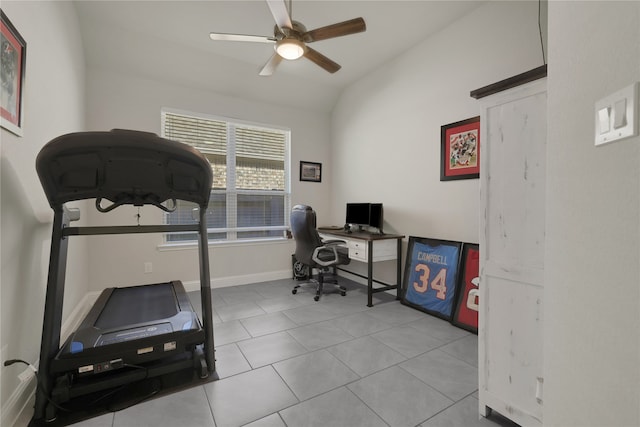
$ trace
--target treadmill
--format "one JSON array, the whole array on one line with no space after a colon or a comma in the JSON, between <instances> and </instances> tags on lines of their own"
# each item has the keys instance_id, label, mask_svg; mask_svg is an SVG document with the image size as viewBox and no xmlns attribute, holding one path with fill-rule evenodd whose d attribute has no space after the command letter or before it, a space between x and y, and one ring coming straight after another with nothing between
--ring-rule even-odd
<instances>
[{"instance_id":1,"label":"treadmill","mask_svg":"<svg viewBox=\"0 0 640 427\"><path fill-rule=\"evenodd\" d=\"M54 422L67 403L84 396L93 396L152 378L161 379L186 371L187 380L180 385L216 379L206 215L212 183L212 172L209 162L201 153L189 145L162 138L152 133L117 129L107 132L83 132L67 134L54 139L43 147L36 159L36 169L54 216L34 415L30 425ZM202 320L198 317L181 282L177 280L160 283L108 288L103 291L78 328L60 345L67 249L70 236L117 234L162 233L168 232L197 232L198 242ZM194 203L199 207L199 218L191 224L181 225L166 224L119 226L71 226L71 222L79 219L79 210L66 208L65 202L94 199L98 212L108 212L122 205L151 205L168 212L176 208L177 199Z\"/></svg>"}]
</instances>

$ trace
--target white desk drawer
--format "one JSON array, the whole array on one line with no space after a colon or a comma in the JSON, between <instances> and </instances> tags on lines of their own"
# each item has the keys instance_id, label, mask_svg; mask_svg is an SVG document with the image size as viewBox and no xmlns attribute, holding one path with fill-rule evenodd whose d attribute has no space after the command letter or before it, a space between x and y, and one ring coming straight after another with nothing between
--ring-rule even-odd
<instances>
[{"instance_id":1,"label":"white desk drawer","mask_svg":"<svg viewBox=\"0 0 640 427\"><path fill-rule=\"evenodd\" d=\"M372 261L375 262L389 260L397 259L397 244L396 240L378 240L373 242L373 248ZM366 241L352 239L347 241L347 245L349 249L349 257L355 260L367 262L368 260L368 245Z\"/></svg>"},{"instance_id":2,"label":"white desk drawer","mask_svg":"<svg viewBox=\"0 0 640 427\"><path fill-rule=\"evenodd\" d=\"M366 240L322 233L321 236L322 240L329 239L337 239L345 241L349 252L349 258L357 261L368 262L368 243ZM397 239L390 239L386 240L373 240L373 262L392 260L397 258Z\"/></svg>"},{"instance_id":3,"label":"white desk drawer","mask_svg":"<svg viewBox=\"0 0 640 427\"><path fill-rule=\"evenodd\" d=\"M367 250L368 246L366 242L358 240L347 240L347 246L349 250L349 258L356 260L367 262L368 253Z\"/></svg>"}]
</instances>

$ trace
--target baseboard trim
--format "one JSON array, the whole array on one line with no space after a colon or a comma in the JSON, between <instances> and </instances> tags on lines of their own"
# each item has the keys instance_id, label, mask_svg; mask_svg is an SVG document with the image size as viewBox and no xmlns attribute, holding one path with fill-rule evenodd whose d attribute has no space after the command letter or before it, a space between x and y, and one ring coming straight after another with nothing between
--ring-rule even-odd
<instances>
[{"instance_id":1,"label":"baseboard trim","mask_svg":"<svg viewBox=\"0 0 640 427\"><path fill-rule=\"evenodd\" d=\"M26 382L20 382L8 399L1 411L2 415L0 421L0 425L5 426L14 426L18 420L29 407L30 400L31 400L35 393L35 377L34 379Z\"/></svg>"},{"instance_id":2,"label":"baseboard trim","mask_svg":"<svg viewBox=\"0 0 640 427\"><path fill-rule=\"evenodd\" d=\"M1 409L0 425L5 426L14 426L19 419L30 419L31 415L27 417L26 410L32 410L30 403L32 403L36 387L36 381L35 376L28 381L20 382ZM80 324L101 292L90 292L83 297L61 326L61 342L63 342ZM40 361L36 360L31 362L37 369ZM40 357L37 354L36 358Z\"/></svg>"},{"instance_id":3,"label":"baseboard trim","mask_svg":"<svg viewBox=\"0 0 640 427\"><path fill-rule=\"evenodd\" d=\"M221 278L215 278L210 281L212 289L241 285L264 282L274 280L278 280L292 278L292 270L282 270L280 271L276 271L264 273L251 274L239 276L233 276ZM200 287L200 281L196 280L190 281L183 282L186 292L199 291Z\"/></svg>"},{"instance_id":4,"label":"baseboard trim","mask_svg":"<svg viewBox=\"0 0 640 427\"><path fill-rule=\"evenodd\" d=\"M61 342L64 342L69 336L69 335L79 327L82 321L96 301L101 292L99 291L95 291L87 293L65 321L63 323L61 329Z\"/></svg>"}]
</instances>

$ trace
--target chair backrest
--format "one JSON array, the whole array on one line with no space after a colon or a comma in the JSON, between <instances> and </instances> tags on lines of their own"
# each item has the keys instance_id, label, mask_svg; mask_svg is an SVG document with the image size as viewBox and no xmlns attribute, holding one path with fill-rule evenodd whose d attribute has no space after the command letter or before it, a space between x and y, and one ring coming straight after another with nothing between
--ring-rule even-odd
<instances>
[{"instance_id":1,"label":"chair backrest","mask_svg":"<svg viewBox=\"0 0 640 427\"><path fill-rule=\"evenodd\" d=\"M184 200L207 206L211 190L212 172L210 164L202 154L189 145L159 137L152 133L127 130L113 130L108 132L81 132L64 135L54 139L45 145L37 156L36 163L37 172L50 205L54 210L69 201L95 198L110 200L114 205L127 204L139 205L149 204L158 205L168 200Z\"/></svg>"},{"instance_id":2,"label":"chair backrest","mask_svg":"<svg viewBox=\"0 0 640 427\"><path fill-rule=\"evenodd\" d=\"M316 214L310 206L302 205L297 205L293 207L290 218L291 228L296 245L295 254L297 261L310 266L316 265L312 259L313 252L317 247L322 246L322 241L316 229Z\"/></svg>"}]
</instances>

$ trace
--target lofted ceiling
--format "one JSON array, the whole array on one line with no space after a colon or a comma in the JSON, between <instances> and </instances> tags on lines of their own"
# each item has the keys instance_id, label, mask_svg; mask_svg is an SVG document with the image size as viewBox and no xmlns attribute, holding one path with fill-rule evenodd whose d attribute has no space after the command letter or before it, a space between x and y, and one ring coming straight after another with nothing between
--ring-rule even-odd
<instances>
[{"instance_id":1,"label":"lofted ceiling","mask_svg":"<svg viewBox=\"0 0 640 427\"><path fill-rule=\"evenodd\" d=\"M333 75L304 58L293 61L283 60L273 76L262 77L257 74L273 53L273 45L258 43L211 41L208 35L212 32L273 36L274 20L265 0L197 1L111 1L79 0L74 2L79 18L87 66L107 69L211 91L235 97L281 106L327 112L331 110L343 89L422 41L482 4L480 0L463 1L331 0L293 0L292 5L292 18L303 23L309 30L362 16L367 24L366 32L315 42L311 46L343 67Z\"/></svg>"}]
</instances>

